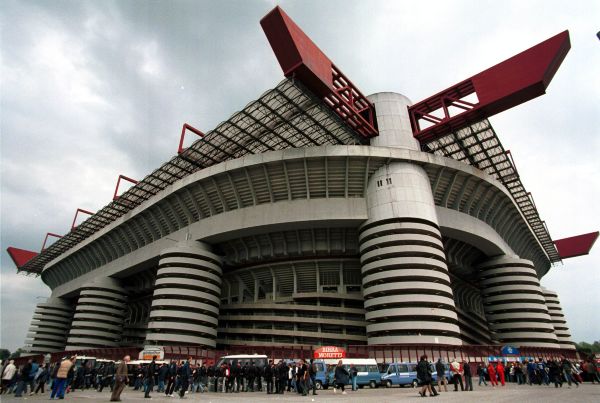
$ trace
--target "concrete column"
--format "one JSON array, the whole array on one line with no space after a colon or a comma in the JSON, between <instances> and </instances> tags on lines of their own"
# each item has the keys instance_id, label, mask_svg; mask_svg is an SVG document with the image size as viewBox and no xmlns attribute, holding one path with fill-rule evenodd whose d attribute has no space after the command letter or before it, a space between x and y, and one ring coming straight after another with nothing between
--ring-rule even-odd
<instances>
[{"instance_id":1,"label":"concrete column","mask_svg":"<svg viewBox=\"0 0 600 403\"><path fill-rule=\"evenodd\" d=\"M146 345L200 345L215 348L216 342L219 310L221 294L222 271L220 258L211 252L208 245L199 242L189 241L166 250L161 253L149 319L146 341Z\"/></svg>"},{"instance_id":2,"label":"concrete column","mask_svg":"<svg viewBox=\"0 0 600 403\"><path fill-rule=\"evenodd\" d=\"M411 163L396 162L383 166L370 177L367 192L368 219L359 229L363 293L365 301L368 344L433 343L458 345L462 344L449 276L429 179L423 168ZM418 150L418 145L412 136L407 108L411 101L399 94L381 93L368 97L375 105L380 135L371 141L372 145L407 148Z\"/></svg>"},{"instance_id":3,"label":"concrete column","mask_svg":"<svg viewBox=\"0 0 600 403\"><path fill-rule=\"evenodd\" d=\"M574 350L575 346L571 338L571 335L556 292L542 287L542 291L545 299L548 310L560 348Z\"/></svg>"},{"instance_id":4,"label":"concrete column","mask_svg":"<svg viewBox=\"0 0 600 403\"><path fill-rule=\"evenodd\" d=\"M66 301L61 298L48 298L45 302L37 304L28 333L26 342L30 345L26 350L32 354L44 354L54 352L64 351L67 339L67 334L70 327L73 316L73 309Z\"/></svg>"},{"instance_id":5,"label":"concrete column","mask_svg":"<svg viewBox=\"0 0 600 403\"><path fill-rule=\"evenodd\" d=\"M119 347L126 309L127 297L126 291L122 288L118 280L111 278L99 278L83 286L80 293L68 338L66 350L89 348Z\"/></svg>"},{"instance_id":6,"label":"concrete column","mask_svg":"<svg viewBox=\"0 0 600 403\"><path fill-rule=\"evenodd\" d=\"M479 280L486 318L495 339L500 343L521 346L533 346L555 348L559 348L553 325L549 314L536 271L531 261L509 256L501 256L490 260L478 266Z\"/></svg>"}]
</instances>

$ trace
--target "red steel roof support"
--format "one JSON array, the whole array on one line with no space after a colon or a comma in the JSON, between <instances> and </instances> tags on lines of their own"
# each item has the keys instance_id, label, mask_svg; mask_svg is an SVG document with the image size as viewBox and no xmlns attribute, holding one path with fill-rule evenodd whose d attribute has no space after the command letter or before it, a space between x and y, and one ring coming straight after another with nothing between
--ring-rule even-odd
<instances>
[{"instance_id":1,"label":"red steel roof support","mask_svg":"<svg viewBox=\"0 0 600 403\"><path fill-rule=\"evenodd\" d=\"M343 120L357 132L364 137L368 138L378 135L376 124L374 107L358 89L332 62L284 11L280 7L276 7L261 19L260 23L286 77L292 77L298 80L319 97Z\"/></svg>"},{"instance_id":2,"label":"red steel roof support","mask_svg":"<svg viewBox=\"0 0 600 403\"><path fill-rule=\"evenodd\" d=\"M43 251L44 250L49 236L51 236L59 239L63 237L62 236L57 234L48 232L45 237L42 247L41 251Z\"/></svg>"},{"instance_id":3,"label":"red steel roof support","mask_svg":"<svg viewBox=\"0 0 600 403\"><path fill-rule=\"evenodd\" d=\"M186 123L184 123L182 128L179 145L177 153L180 154L182 153L184 149L183 146L186 130L189 130L200 137L202 138L206 135L204 133L190 125Z\"/></svg>"},{"instance_id":4,"label":"red steel roof support","mask_svg":"<svg viewBox=\"0 0 600 403\"><path fill-rule=\"evenodd\" d=\"M569 31L564 31L472 77L411 106L409 110L414 137L422 144L435 140L449 133L460 129L544 94L547 87L570 49ZM473 94L476 94L477 101L464 99ZM422 127L423 122L432 123L430 127ZM450 113L456 111L455 115Z\"/></svg>"},{"instance_id":5,"label":"red steel roof support","mask_svg":"<svg viewBox=\"0 0 600 403\"><path fill-rule=\"evenodd\" d=\"M115 189L113 197L113 201L118 199L120 197L116 194L118 193L119 186L121 182L121 178L122 179L131 183L135 185L136 184L139 182L135 180L123 175L119 175L117 183Z\"/></svg>"},{"instance_id":6,"label":"red steel roof support","mask_svg":"<svg viewBox=\"0 0 600 403\"><path fill-rule=\"evenodd\" d=\"M80 208L79 207L76 211L72 224L71 229L72 230L76 227L75 225L77 217L79 212L84 213L90 215L94 215L94 213Z\"/></svg>"}]
</instances>

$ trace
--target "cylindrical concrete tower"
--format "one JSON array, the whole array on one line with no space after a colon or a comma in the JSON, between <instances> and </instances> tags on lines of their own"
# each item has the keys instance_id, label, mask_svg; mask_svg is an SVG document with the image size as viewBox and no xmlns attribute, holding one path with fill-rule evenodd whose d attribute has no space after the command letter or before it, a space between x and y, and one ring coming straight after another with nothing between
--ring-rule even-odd
<instances>
[{"instance_id":1,"label":"cylindrical concrete tower","mask_svg":"<svg viewBox=\"0 0 600 403\"><path fill-rule=\"evenodd\" d=\"M523 346L531 346L559 348L558 342L535 269L531 261L508 256L502 256L490 260L478 266L479 279L485 312L490 328L498 342Z\"/></svg>"},{"instance_id":2,"label":"cylindrical concrete tower","mask_svg":"<svg viewBox=\"0 0 600 403\"><path fill-rule=\"evenodd\" d=\"M368 219L360 228L359 238L367 325L368 344L435 343L461 345L457 316L455 311L452 291L429 178L422 167L412 163L396 162L385 165L373 174L369 181L367 192ZM368 97L375 105L380 136L372 140L372 145L418 149L418 143L413 139L407 108L411 101L399 94L381 93Z\"/></svg>"},{"instance_id":3,"label":"cylindrical concrete tower","mask_svg":"<svg viewBox=\"0 0 600 403\"><path fill-rule=\"evenodd\" d=\"M574 350L575 348L573 341L572 342L571 336L556 292L542 287L542 289L555 332L560 348Z\"/></svg>"},{"instance_id":4,"label":"cylindrical concrete tower","mask_svg":"<svg viewBox=\"0 0 600 403\"><path fill-rule=\"evenodd\" d=\"M48 298L45 302L37 304L28 334L28 343L32 346L27 349L31 354L42 354L59 351L64 351L67 339L67 335L73 316L73 309L61 298Z\"/></svg>"},{"instance_id":5,"label":"cylindrical concrete tower","mask_svg":"<svg viewBox=\"0 0 600 403\"><path fill-rule=\"evenodd\" d=\"M120 285L118 281L112 278L102 278L86 284L82 287L73 319L67 342L67 350L90 348L118 347L121 338L127 298L126 292Z\"/></svg>"},{"instance_id":6,"label":"cylindrical concrete tower","mask_svg":"<svg viewBox=\"0 0 600 403\"><path fill-rule=\"evenodd\" d=\"M165 345L200 345L214 348L216 343L219 309L220 304L222 271L220 258L216 255L209 251L209 246L201 243L191 241L166 250L161 253L146 338L146 344Z\"/></svg>"}]
</instances>

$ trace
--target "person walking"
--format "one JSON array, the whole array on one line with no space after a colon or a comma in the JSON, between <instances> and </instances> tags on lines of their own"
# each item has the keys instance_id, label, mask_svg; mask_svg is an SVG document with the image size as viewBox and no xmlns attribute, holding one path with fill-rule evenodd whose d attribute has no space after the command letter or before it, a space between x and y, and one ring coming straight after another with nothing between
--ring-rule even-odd
<instances>
[{"instance_id":1,"label":"person walking","mask_svg":"<svg viewBox=\"0 0 600 403\"><path fill-rule=\"evenodd\" d=\"M128 375L128 371L127 364L130 360L130 356L126 355L117 367L115 375L115 385L112 392L110 401L121 401L120 396L125 386L129 382Z\"/></svg>"},{"instance_id":2,"label":"person walking","mask_svg":"<svg viewBox=\"0 0 600 403\"><path fill-rule=\"evenodd\" d=\"M463 363L464 380L465 388L466 391L473 391L472 375L471 368L467 359L465 359Z\"/></svg>"},{"instance_id":3,"label":"person walking","mask_svg":"<svg viewBox=\"0 0 600 403\"><path fill-rule=\"evenodd\" d=\"M559 366L556 362L555 360L550 360L548 363L548 368L550 380L555 386L555 388L562 387L561 371Z\"/></svg>"},{"instance_id":4,"label":"person walking","mask_svg":"<svg viewBox=\"0 0 600 403\"><path fill-rule=\"evenodd\" d=\"M340 359L335 369L335 374L334 376L337 387L341 390L343 395L347 394L345 390L345 385L348 384L349 376L349 374L347 370L343 367L342 362ZM336 389L334 389L334 393L336 393Z\"/></svg>"},{"instance_id":5,"label":"person walking","mask_svg":"<svg viewBox=\"0 0 600 403\"><path fill-rule=\"evenodd\" d=\"M164 393L165 391L165 382L167 379L169 371L169 366L165 363L164 363L159 367L158 372L158 388L157 392L160 393Z\"/></svg>"},{"instance_id":6,"label":"person walking","mask_svg":"<svg viewBox=\"0 0 600 403\"><path fill-rule=\"evenodd\" d=\"M487 368L488 373L492 387L494 388L498 385L496 371L494 367L492 362L490 362Z\"/></svg>"},{"instance_id":7,"label":"person walking","mask_svg":"<svg viewBox=\"0 0 600 403\"><path fill-rule=\"evenodd\" d=\"M188 360L183 363L180 370L181 384L179 394L180 398L184 398L187 390L189 386L189 381L191 374L190 365L191 357L188 357Z\"/></svg>"},{"instance_id":8,"label":"person walking","mask_svg":"<svg viewBox=\"0 0 600 403\"><path fill-rule=\"evenodd\" d=\"M30 373L32 369L32 360L30 359L21 369L20 374L19 372L20 377L15 394L15 397L22 397L22 392L27 393L27 387L30 383Z\"/></svg>"},{"instance_id":9,"label":"person walking","mask_svg":"<svg viewBox=\"0 0 600 403\"><path fill-rule=\"evenodd\" d=\"M352 362L350 365L350 369L349 371L352 384L352 391L356 391L358 389L357 382L357 378L358 372L354 364Z\"/></svg>"},{"instance_id":10,"label":"person walking","mask_svg":"<svg viewBox=\"0 0 600 403\"><path fill-rule=\"evenodd\" d=\"M487 383L485 377L487 371L485 367L480 363L477 368L477 374L479 377L479 381L478 385L481 386L482 381L486 387L487 385Z\"/></svg>"},{"instance_id":11,"label":"person walking","mask_svg":"<svg viewBox=\"0 0 600 403\"><path fill-rule=\"evenodd\" d=\"M14 360L10 360L4 369L2 373L2 378L1 383L0 394L4 394L8 389L11 385L14 379L17 372L17 368L14 364Z\"/></svg>"},{"instance_id":12,"label":"person walking","mask_svg":"<svg viewBox=\"0 0 600 403\"><path fill-rule=\"evenodd\" d=\"M298 393L302 393L302 397L307 395L307 384L308 374L307 367L306 363L304 359L302 359L299 364L299 366L297 372L297 381Z\"/></svg>"},{"instance_id":13,"label":"person walking","mask_svg":"<svg viewBox=\"0 0 600 403\"><path fill-rule=\"evenodd\" d=\"M310 380L313 395L317 395L316 390L316 381L317 369L313 359L310 359L310 363L308 367L308 372Z\"/></svg>"},{"instance_id":14,"label":"person walking","mask_svg":"<svg viewBox=\"0 0 600 403\"><path fill-rule=\"evenodd\" d=\"M422 387L418 394L422 397L426 397L426 391L429 391L429 396L437 396L438 393L436 392L435 388L432 388L432 378L430 370L430 366L426 355L421 356L416 369L418 384Z\"/></svg>"},{"instance_id":15,"label":"person walking","mask_svg":"<svg viewBox=\"0 0 600 403\"><path fill-rule=\"evenodd\" d=\"M264 376L266 384L267 394L272 394L273 392L273 360L269 360L268 364L264 367Z\"/></svg>"},{"instance_id":16,"label":"person walking","mask_svg":"<svg viewBox=\"0 0 600 403\"><path fill-rule=\"evenodd\" d=\"M36 377L37 377L40 366L34 358L31 362L31 367L28 380L29 384L30 396L34 394L34 390L36 386Z\"/></svg>"},{"instance_id":17,"label":"person walking","mask_svg":"<svg viewBox=\"0 0 600 403\"><path fill-rule=\"evenodd\" d=\"M175 387L175 383L177 374L177 365L175 361L171 360L168 371L168 377L167 386L165 390L165 395L168 396L173 397L173 392Z\"/></svg>"},{"instance_id":18,"label":"person walking","mask_svg":"<svg viewBox=\"0 0 600 403\"><path fill-rule=\"evenodd\" d=\"M257 374L256 371L256 367L254 361L251 361L250 365L247 370L247 380L248 386L247 390L249 389L250 392L254 392L254 382Z\"/></svg>"},{"instance_id":19,"label":"person walking","mask_svg":"<svg viewBox=\"0 0 600 403\"><path fill-rule=\"evenodd\" d=\"M524 380L523 368L521 363L516 363L514 368L514 372L517 384L520 385L521 385L525 383Z\"/></svg>"},{"instance_id":20,"label":"person walking","mask_svg":"<svg viewBox=\"0 0 600 403\"><path fill-rule=\"evenodd\" d=\"M49 378L49 374L48 365L46 364L41 366L35 379L36 385L37 385L34 393L37 394L41 391L42 394L45 393L45 385L47 382Z\"/></svg>"},{"instance_id":21,"label":"person walking","mask_svg":"<svg viewBox=\"0 0 600 403\"><path fill-rule=\"evenodd\" d=\"M208 378L206 365L203 363L198 370L200 382L199 383L199 388L201 393L203 393L208 390ZM238 387L239 389L239 385L238 383Z\"/></svg>"},{"instance_id":22,"label":"person walking","mask_svg":"<svg viewBox=\"0 0 600 403\"><path fill-rule=\"evenodd\" d=\"M154 385L154 378L156 370L156 356L153 356L152 360L145 369L144 376L144 398L151 398L150 393L153 389Z\"/></svg>"},{"instance_id":23,"label":"person walking","mask_svg":"<svg viewBox=\"0 0 600 403\"><path fill-rule=\"evenodd\" d=\"M278 393L280 394L284 394L288 378L288 368L284 361L280 360L278 367L278 380L279 388Z\"/></svg>"},{"instance_id":24,"label":"person walking","mask_svg":"<svg viewBox=\"0 0 600 403\"><path fill-rule=\"evenodd\" d=\"M527 365L528 384L531 386L532 385L537 382L536 372L536 366L533 361L534 360L530 359Z\"/></svg>"},{"instance_id":25,"label":"person walking","mask_svg":"<svg viewBox=\"0 0 600 403\"><path fill-rule=\"evenodd\" d=\"M505 386L505 368L502 362L503 361L498 361L498 363L496 367L496 371L498 375L500 382L502 386Z\"/></svg>"},{"instance_id":26,"label":"person walking","mask_svg":"<svg viewBox=\"0 0 600 403\"><path fill-rule=\"evenodd\" d=\"M561 368L563 372L563 374L565 378L568 383L568 387L571 388L571 383L575 383L576 387L579 387L579 382L572 376L573 370L573 366L571 362L564 356L563 357L561 364Z\"/></svg>"},{"instance_id":27,"label":"person walking","mask_svg":"<svg viewBox=\"0 0 600 403\"><path fill-rule=\"evenodd\" d=\"M585 370L587 374L589 381L593 384L596 382L600 383L600 379L598 377L598 371L596 366L592 358L590 358L585 364Z\"/></svg>"},{"instance_id":28,"label":"person walking","mask_svg":"<svg viewBox=\"0 0 600 403\"><path fill-rule=\"evenodd\" d=\"M438 392L442 393L441 392L442 385L444 388L444 392L447 392L447 384L448 382L446 376L446 369L441 357L439 357L437 363L436 361L435 367L437 375L438 383Z\"/></svg>"},{"instance_id":29,"label":"person walking","mask_svg":"<svg viewBox=\"0 0 600 403\"><path fill-rule=\"evenodd\" d=\"M67 384L67 379L69 375L73 370L73 366L76 358L77 357L73 356L69 359L65 359L61 362L56 375L56 378L53 383L52 388L50 399L54 399L56 397L60 399L64 399L64 395Z\"/></svg>"},{"instance_id":30,"label":"person walking","mask_svg":"<svg viewBox=\"0 0 600 403\"><path fill-rule=\"evenodd\" d=\"M455 357L450 365L450 369L453 377L454 391L458 391L458 386L460 383L460 387L461 391L464 391L464 387L462 377L463 373L463 369L462 364L457 361Z\"/></svg>"}]
</instances>

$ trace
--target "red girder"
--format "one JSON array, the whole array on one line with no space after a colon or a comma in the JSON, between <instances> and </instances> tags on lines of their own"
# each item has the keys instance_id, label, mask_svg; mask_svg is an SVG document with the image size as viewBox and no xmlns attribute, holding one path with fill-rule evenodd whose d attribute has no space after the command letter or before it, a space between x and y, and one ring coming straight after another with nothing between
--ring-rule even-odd
<instances>
[{"instance_id":1,"label":"red girder","mask_svg":"<svg viewBox=\"0 0 600 403\"><path fill-rule=\"evenodd\" d=\"M26 264L30 260L37 256L39 254L36 252L30 251L18 248L12 247L8 247L7 250L8 253L17 268L18 269Z\"/></svg>"},{"instance_id":2,"label":"red girder","mask_svg":"<svg viewBox=\"0 0 600 403\"><path fill-rule=\"evenodd\" d=\"M202 138L206 135L203 132L186 123L184 123L182 128L179 145L178 150L178 154L181 154L184 150L183 146L186 130L189 130L200 137Z\"/></svg>"},{"instance_id":3,"label":"red girder","mask_svg":"<svg viewBox=\"0 0 600 403\"><path fill-rule=\"evenodd\" d=\"M554 242L561 259L565 259L589 254L593 246L599 235L598 231L594 232L556 240Z\"/></svg>"},{"instance_id":4,"label":"red girder","mask_svg":"<svg viewBox=\"0 0 600 403\"><path fill-rule=\"evenodd\" d=\"M113 201L118 199L120 197L117 195L119 187L122 179L127 181L135 185L136 183L137 185L138 181L123 175L119 175L117 183L115 189L113 197Z\"/></svg>"},{"instance_id":5,"label":"red girder","mask_svg":"<svg viewBox=\"0 0 600 403\"><path fill-rule=\"evenodd\" d=\"M362 136L368 138L378 135L376 124L374 107L358 89L332 62L317 46L280 7L275 7L260 22L270 44L286 77L292 77L298 80L319 97L323 98L327 105L343 120Z\"/></svg>"},{"instance_id":6,"label":"red girder","mask_svg":"<svg viewBox=\"0 0 600 403\"><path fill-rule=\"evenodd\" d=\"M78 213L82 213L87 214L91 216L95 214L94 213L80 208L79 207L76 211L72 224L71 229L72 231L75 227L76 220L78 216Z\"/></svg>"},{"instance_id":7,"label":"red girder","mask_svg":"<svg viewBox=\"0 0 600 403\"><path fill-rule=\"evenodd\" d=\"M49 237L51 236L59 239L63 237L62 236L57 234L48 232L45 237L42 247L41 251L43 251L45 248L48 238Z\"/></svg>"},{"instance_id":8,"label":"red girder","mask_svg":"<svg viewBox=\"0 0 600 403\"><path fill-rule=\"evenodd\" d=\"M409 107L412 128L415 138L422 144L430 142L447 134L530 100L544 94L546 89L570 48L569 31L565 31L524 51L476 75ZM463 99L472 94L476 94L477 102L470 102ZM432 126L421 128L421 121L427 121L434 124ZM463 109L454 115L450 113L449 107ZM437 116L432 113L437 112Z\"/></svg>"}]
</instances>

